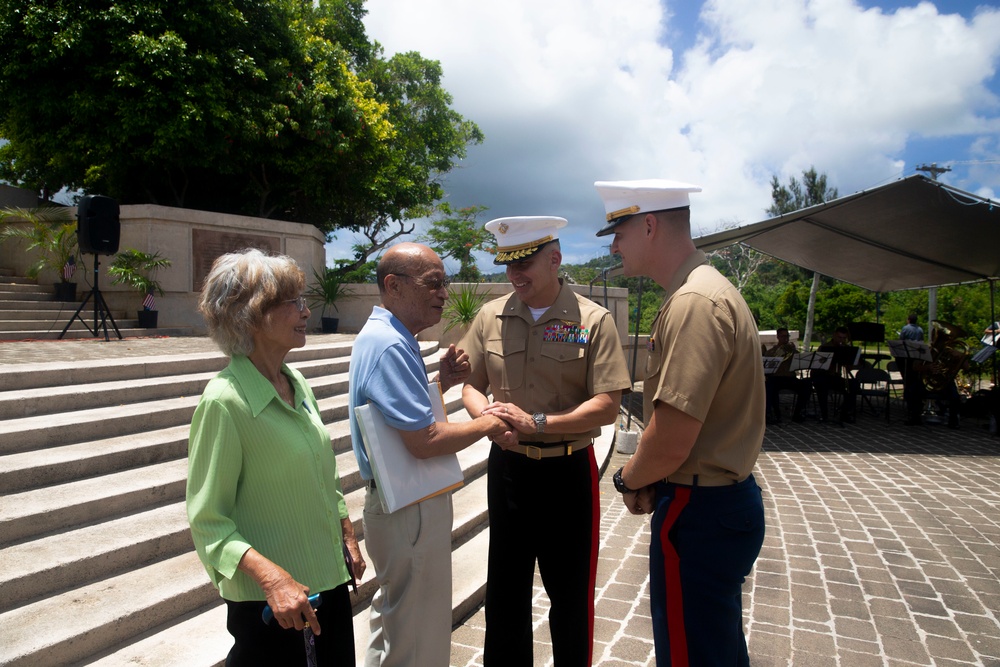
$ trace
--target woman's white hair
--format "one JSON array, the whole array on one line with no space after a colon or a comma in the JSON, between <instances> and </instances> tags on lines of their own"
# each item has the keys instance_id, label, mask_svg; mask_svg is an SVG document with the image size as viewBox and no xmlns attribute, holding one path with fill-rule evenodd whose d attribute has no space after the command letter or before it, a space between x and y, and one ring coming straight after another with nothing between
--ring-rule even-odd
<instances>
[{"instance_id":1,"label":"woman's white hair","mask_svg":"<svg viewBox=\"0 0 1000 667\"><path fill-rule=\"evenodd\" d=\"M216 259L204 283L199 303L199 310L207 323L209 335L229 357L235 354L248 355L254 350L254 333L260 330L268 310L285 300L297 298L305 288L305 275L292 258L284 255L268 255L256 248L222 255Z\"/></svg>"}]
</instances>

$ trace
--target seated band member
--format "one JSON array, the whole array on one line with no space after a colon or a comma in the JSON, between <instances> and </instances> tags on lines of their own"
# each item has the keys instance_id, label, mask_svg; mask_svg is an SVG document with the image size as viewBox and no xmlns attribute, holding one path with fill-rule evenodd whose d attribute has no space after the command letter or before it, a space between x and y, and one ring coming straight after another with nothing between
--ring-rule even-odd
<instances>
[{"instance_id":1,"label":"seated band member","mask_svg":"<svg viewBox=\"0 0 1000 667\"><path fill-rule=\"evenodd\" d=\"M831 391L842 393L844 397L839 416L842 421L851 423L855 421L856 398L858 391L858 383L849 374L852 363L841 356L850 349L857 351L849 345L849 330L842 325L836 329L830 341L818 348L820 352L831 352L835 355L828 370L817 369L811 370L810 379L815 389L820 410L820 421L826 421L828 417L828 398Z\"/></svg>"},{"instance_id":2,"label":"seated band member","mask_svg":"<svg viewBox=\"0 0 1000 667\"><path fill-rule=\"evenodd\" d=\"M779 391L788 390L795 392L792 421L800 423L803 419L803 411L809 399L811 388L811 384L808 379L799 378L790 368L792 356L798 352L797 346L790 342L789 330L783 327L776 330L777 342L774 346L764 349L763 356L768 357L784 357L781 365L772 373L765 376L767 418L776 422L781 422L781 415L779 401Z\"/></svg>"}]
</instances>

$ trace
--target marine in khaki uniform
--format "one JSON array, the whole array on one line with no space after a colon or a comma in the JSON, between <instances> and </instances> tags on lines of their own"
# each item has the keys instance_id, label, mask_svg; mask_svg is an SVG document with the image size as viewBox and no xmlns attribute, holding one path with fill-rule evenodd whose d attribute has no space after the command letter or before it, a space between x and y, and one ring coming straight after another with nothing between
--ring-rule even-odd
<instances>
[{"instance_id":1,"label":"marine in khaki uniform","mask_svg":"<svg viewBox=\"0 0 1000 667\"><path fill-rule=\"evenodd\" d=\"M741 586L758 555L764 538L764 516L761 492L751 473L762 446L765 423L765 396L760 344L756 324L740 293L696 249L690 235L689 194L701 188L668 180L596 182L606 210L606 223L597 236L614 234L611 252L621 255L625 276L647 275L665 289L665 299L652 326L643 391L644 432L634 457L614 475L615 484L632 513L652 513L650 557L650 597L657 667L697 665L750 665L742 623Z\"/></svg>"},{"instance_id":2,"label":"marine in khaki uniform","mask_svg":"<svg viewBox=\"0 0 1000 667\"><path fill-rule=\"evenodd\" d=\"M621 393L630 383L617 327L608 311L565 287L557 276L561 261L557 230L568 223L560 217L518 217L493 220L485 226L498 240L497 264L504 264L515 292L486 304L459 345L468 353L472 369L462 393L469 415L496 414L517 429L508 437L494 438L488 465L488 498L490 530L484 663L487 667L518 667L532 665L532 585L536 561L551 604L549 619L555 667L586 667L592 663L594 600L599 522L598 472L592 443L602 426L613 422L618 415Z\"/></svg>"}]
</instances>

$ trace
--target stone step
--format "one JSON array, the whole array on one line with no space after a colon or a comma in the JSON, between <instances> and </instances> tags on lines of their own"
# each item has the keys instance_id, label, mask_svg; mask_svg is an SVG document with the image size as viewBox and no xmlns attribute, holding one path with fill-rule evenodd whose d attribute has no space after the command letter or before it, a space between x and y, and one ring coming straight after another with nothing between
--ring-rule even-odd
<instances>
[{"instance_id":1,"label":"stone step","mask_svg":"<svg viewBox=\"0 0 1000 667\"><path fill-rule=\"evenodd\" d=\"M69 525L66 531L0 548L0 611L24 604L58 591L80 586L163 557L193 549L182 495L173 502L149 509L137 508L126 515L84 525L80 522ZM454 494L455 514L453 539L460 540L486 520L485 485L476 482L484 472L489 451L489 444L485 440L463 452L460 458L467 484ZM353 488L344 483L345 501L359 538L364 538L361 520L365 491L357 478ZM66 549L67 543L88 545L83 556ZM135 471L136 477L146 477L147 471ZM338 464L347 457L354 457L346 453L338 458ZM61 507L53 511L70 512L71 508ZM114 499L109 499L109 504L121 505Z\"/></svg>"},{"instance_id":2,"label":"stone step","mask_svg":"<svg viewBox=\"0 0 1000 667\"><path fill-rule=\"evenodd\" d=\"M187 469L186 452L190 416L206 381L228 362L220 352L166 357L137 357L67 365L57 362L15 365L0 370L0 495L0 627L17 629L0 632L4 665L92 664L111 665L221 665L232 642L225 628L225 612L191 546L183 500ZM453 616L457 624L481 604L485 586L488 537L485 468L491 444L484 440L458 453L467 483L453 494ZM317 395L334 450L349 512L365 551L361 512L365 493L353 454L347 420L346 371L351 341L290 351L287 361L305 374ZM374 573L370 567L355 601L356 650L360 656L367 641L368 606L375 590ZM450 420L469 420L461 404L460 386L445 394ZM420 343L431 375L437 370L437 343ZM62 413L59 401L84 402L82 408ZM610 451L610 443L596 453L603 463ZM127 340L94 345L127 345Z\"/></svg>"},{"instance_id":3,"label":"stone step","mask_svg":"<svg viewBox=\"0 0 1000 667\"><path fill-rule=\"evenodd\" d=\"M0 627L4 628L5 667L57 667L80 661L96 653L127 642L131 639L187 613L200 609L218 600L217 591L211 585L194 552L190 551L125 573L0 613Z\"/></svg>"},{"instance_id":4,"label":"stone step","mask_svg":"<svg viewBox=\"0 0 1000 667\"><path fill-rule=\"evenodd\" d=\"M0 419L12 420L45 415L51 415L100 408L117 407L125 404L150 402L170 398L199 396L216 371L164 378L131 379L120 381L91 383L58 387L49 387L0 392Z\"/></svg>"},{"instance_id":5,"label":"stone step","mask_svg":"<svg viewBox=\"0 0 1000 667\"><path fill-rule=\"evenodd\" d=\"M126 434L167 428L185 423L189 424L200 397L200 390L189 395L149 400L139 403L128 403L54 413L12 418L0 422L0 455L17 453L89 440L118 437ZM322 421L327 424L347 418L347 373L310 379L318 400ZM427 364L428 372L436 372L436 362ZM30 411L30 406L19 406L21 411Z\"/></svg>"},{"instance_id":6,"label":"stone step","mask_svg":"<svg viewBox=\"0 0 1000 667\"><path fill-rule=\"evenodd\" d=\"M26 278L8 277L0 281L0 293L5 299L17 294L35 294L44 295L41 299L50 298L54 298L54 289L51 284L45 285L38 285L37 282Z\"/></svg>"},{"instance_id":7,"label":"stone step","mask_svg":"<svg viewBox=\"0 0 1000 667\"><path fill-rule=\"evenodd\" d=\"M193 373L222 370L228 363L228 358L219 351L212 351L179 355L127 357L76 362L69 365L63 362L15 364L0 368L0 387L11 390L20 390L40 387L72 385L146 378L162 378ZM349 340L316 344L291 350L285 360L291 365L312 361L339 358L349 359L352 344ZM100 341L95 344L109 345L112 355L115 345L128 347L129 341L114 340L107 343ZM425 342L420 347L426 356L438 348L436 343ZM432 360L428 359L428 368Z\"/></svg>"},{"instance_id":8,"label":"stone step","mask_svg":"<svg viewBox=\"0 0 1000 667\"><path fill-rule=\"evenodd\" d=\"M140 635L136 640L95 656L86 663L92 667L124 667L132 665L147 667L222 667L232 644L232 638L225 629L226 613L224 604L220 601L209 607L178 618L174 623L157 628L155 632ZM453 567L453 625L457 625L482 603L485 590L486 574L485 565L488 547L488 526L457 547L452 553ZM369 634L368 625L369 614L368 605L356 605L353 623L357 665L364 665L363 656Z\"/></svg>"},{"instance_id":9,"label":"stone step","mask_svg":"<svg viewBox=\"0 0 1000 667\"><path fill-rule=\"evenodd\" d=\"M143 428L138 431L114 435L103 434L93 439L80 442L38 447L37 437L49 438L51 434L45 429L15 428L10 425L36 425L47 420L74 424L72 418L60 414L0 421L0 431L7 431L3 446L6 456L0 456L0 492L9 493L30 491L62 482L81 482L89 478L179 458L186 455L190 416L198 397L187 397L72 413L95 417L93 422L105 427L113 422L109 414L120 414L127 409L150 416L138 421ZM347 412L347 395L340 393L319 400L320 413L326 423L334 451L339 454L351 451L351 440ZM151 403L175 406L180 401L182 418L175 424L157 428L151 425L171 416L148 411ZM445 396L445 404L452 420L468 418L462 407L460 387L453 387ZM341 464L341 476L357 474L353 455ZM335 377L331 382L342 392L346 391L346 380ZM321 387L328 378L318 378L313 384ZM125 422L131 426L136 418L125 416ZM56 430L73 428L62 424Z\"/></svg>"},{"instance_id":10,"label":"stone step","mask_svg":"<svg viewBox=\"0 0 1000 667\"><path fill-rule=\"evenodd\" d=\"M3 322L0 320L0 342L7 341L42 340L59 340L65 322L59 323L58 327L51 329L42 329L7 331L3 330ZM150 329L123 327L120 323L118 329L123 338L130 338L154 336L171 337L181 337L193 335L192 327L163 326L156 329ZM74 326L61 338L67 340L106 338L103 327L99 327L96 335L82 326L78 328ZM107 329L107 339L116 340L117 336L109 322Z\"/></svg>"},{"instance_id":11,"label":"stone step","mask_svg":"<svg viewBox=\"0 0 1000 667\"><path fill-rule=\"evenodd\" d=\"M16 453L0 457L0 494L13 494L142 467L186 457L188 441L189 425L185 424L163 429Z\"/></svg>"},{"instance_id":12,"label":"stone step","mask_svg":"<svg viewBox=\"0 0 1000 667\"><path fill-rule=\"evenodd\" d=\"M11 299L0 291L0 322L3 318L24 319L22 313L36 313L38 317L44 317L50 315L52 311L68 311L71 315L79 305L79 302L65 302L55 301L50 299L30 300L26 298L19 299L15 297Z\"/></svg>"},{"instance_id":13,"label":"stone step","mask_svg":"<svg viewBox=\"0 0 1000 667\"><path fill-rule=\"evenodd\" d=\"M0 457L0 493L8 494L135 468L186 456L189 423L167 428L10 454ZM351 450L349 423L343 420L327 424L334 451L340 454ZM462 408L460 391L454 388L444 396L451 420L467 418ZM357 469L352 456L340 465L342 478L357 474Z\"/></svg>"},{"instance_id":14,"label":"stone step","mask_svg":"<svg viewBox=\"0 0 1000 667\"><path fill-rule=\"evenodd\" d=\"M44 317L32 319L22 319L12 316L4 317L0 324L0 328L6 333L14 333L24 331L53 331L58 335L70 320L76 307L63 312L63 316L57 317ZM73 319L69 331L81 330L86 331L88 325L93 331L93 323L92 314L84 317L84 323L77 319ZM115 322L118 326L119 330L136 328L136 320L125 320L120 313L113 313ZM114 328L109 318L107 322L109 333L114 336ZM103 327L98 319L98 328L103 336Z\"/></svg>"},{"instance_id":15,"label":"stone step","mask_svg":"<svg viewBox=\"0 0 1000 667\"><path fill-rule=\"evenodd\" d=\"M190 550L138 568L128 561L116 563L126 571L105 577L101 571L93 582L61 592L56 588L30 596L35 600L0 613L0 622L31 625L50 634L47 642L37 642L35 633L12 633L8 638L8 649L15 659L5 664L55 665L82 659L96 652L125 643L134 636L203 606L217 596L194 552ZM88 551L94 559L89 565L109 569L120 551L137 548L148 555L168 547L160 541L143 540L134 531L143 521L128 517L113 525L91 527L89 534L105 533L103 540ZM454 493L455 513L453 540L458 542L479 530L485 520L485 477L480 477ZM4 594L31 595L23 590L49 570L59 570L59 564L52 562L73 535L63 534L34 549L38 565L31 572L22 568L3 589ZM164 525L155 528L167 543L171 534L178 540L189 537L179 529L187 527L182 503L142 517L148 522L160 519ZM376 588L373 568L369 568L359 585L354 607L366 609ZM116 612L122 607L149 621L130 623L130 634L122 636L123 617ZM143 587L139 578L143 572L155 578L169 572L175 581L172 587L153 582ZM352 517L359 516L364 491L359 489L350 494L349 507ZM0 554L0 564L24 555L31 547L21 546L22 553ZM61 564L66 571L81 570L84 564L79 561ZM362 533L360 543L365 560L369 560ZM47 564L42 556L46 546L51 549ZM141 594L128 593L130 581ZM174 615L165 617L163 610L170 610ZM12 547L4 551L16 552L20 547ZM207 598L204 586L208 586L211 595ZM81 619L81 611L90 611ZM224 624L218 627L225 634Z\"/></svg>"},{"instance_id":16,"label":"stone step","mask_svg":"<svg viewBox=\"0 0 1000 667\"><path fill-rule=\"evenodd\" d=\"M186 485L187 459L176 459L132 470L122 471L39 489L33 489L5 496L5 501L0 507L0 546L13 544L29 539L41 537L63 530L88 525L144 509L151 508L183 499Z\"/></svg>"},{"instance_id":17,"label":"stone step","mask_svg":"<svg viewBox=\"0 0 1000 667\"><path fill-rule=\"evenodd\" d=\"M18 542L59 530L106 520L129 512L183 499L186 477L187 423L138 438L149 443L138 452L129 450L127 437L94 444L93 449L105 450L92 455L85 446L61 447L49 452L51 460L63 460L62 469L53 464L54 472L32 472L46 469L44 453L41 465L30 467L29 456L0 458L2 476L5 484L20 489L6 493L6 502L0 505L0 545ZM350 446L349 426L344 418L342 422L328 425L342 452L337 455L338 469L345 495L362 485L356 461ZM476 474L484 467L488 451L469 447L458 457L469 476ZM464 421L469 418L460 408L460 390L456 386L446 396L452 420ZM47 476L59 476L61 483L52 486L32 487L21 484L18 477ZM115 458L118 466L140 463L137 467L109 470L108 461ZM68 477L69 473L79 469L93 475L84 478ZM328 400L343 404L346 415L346 396L337 396ZM143 457L156 462L141 464Z\"/></svg>"},{"instance_id":18,"label":"stone step","mask_svg":"<svg viewBox=\"0 0 1000 667\"><path fill-rule=\"evenodd\" d=\"M56 414L31 416L0 421L0 454L9 454L104 438L111 438L133 433L166 428L189 423L198 401L199 396L186 396L117 406L78 410Z\"/></svg>"},{"instance_id":19,"label":"stone step","mask_svg":"<svg viewBox=\"0 0 1000 667\"><path fill-rule=\"evenodd\" d=\"M219 371L214 369L204 372L170 376L87 383L57 387L44 387L0 392L0 419L12 419L101 407L105 407L184 396L200 396L207 384ZM340 391L347 378L349 357L344 356L331 359L310 360L289 363L309 379L316 398L323 398Z\"/></svg>"},{"instance_id":20,"label":"stone step","mask_svg":"<svg viewBox=\"0 0 1000 667\"><path fill-rule=\"evenodd\" d=\"M177 502L171 504L130 514L126 516L0 549L0 611L4 611L168 557L182 554L193 550L184 503ZM65 548L69 543L88 545L83 553Z\"/></svg>"}]
</instances>

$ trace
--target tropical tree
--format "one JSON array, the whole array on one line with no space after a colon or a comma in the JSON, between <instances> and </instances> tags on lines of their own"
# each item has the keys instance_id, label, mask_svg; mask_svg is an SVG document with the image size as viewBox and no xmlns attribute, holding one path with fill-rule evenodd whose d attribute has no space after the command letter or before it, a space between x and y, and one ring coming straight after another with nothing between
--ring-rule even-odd
<instances>
[{"instance_id":1,"label":"tropical tree","mask_svg":"<svg viewBox=\"0 0 1000 667\"><path fill-rule=\"evenodd\" d=\"M492 250L494 237L476 219L479 214L488 208L483 206L474 206L456 209L446 202L442 202L436 207L439 217L432 221L431 226L423 239L443 260L450 258L458 260L461 268L455 275L455 279L460 282L480 282L481 276L473 253Z\"/></svg>"},{"instance_id":2,"label":"tropical tree","mask_svg":"<svg viewBox=\"0 0 1000 667\"><path fill-rule=\"evenodd\" d=\"M768 256L757 251L744 243L738 243L713 251L708 255L712 265L734 282L739 291L743 292L751 278L763 264L769 260ZM730 221L720 224L716 231L722 231L739 227L740 221Z\"/></svg>"},{"instance_id":3,"label":"tropical tree","mask_svg":"<svg viewBox=\"0 0 1000 667\"><path fill-rule=\"evenodd\" d=\"M803 178L800 183L795 177L791 177L787 185L782 185L777 176L772 176L772 205L767 209L767 213L774 217L820 204L838 197L837 188L828 188L826 175L818 174L813 166L802 173ZM811 340L813 328L813 318L817 294L820 282L820 274L813 273L807 309L803 345L808 348Z\"/></svg>"},{"instance_id":4,"label":"tropical tree","mask_svg":"<svg viewBox=\"0 0 1000 667\"><path fill-rule=\"evenodd\" d=\"M368 39L363 26L363 0L83 0L68 4L32 0L0 4L0 135L10 142L0 149L0 178L48 195L64 186L109 195L124 203L154 203L308 222L327 232L343 226L356 231L422 215L443 193L439 180L464 155L467 144L483 140L478 128L450 109L451 98L441 87L441 65L412 53L385 59L381 47Z\"/></svg>"}]
</instances>

